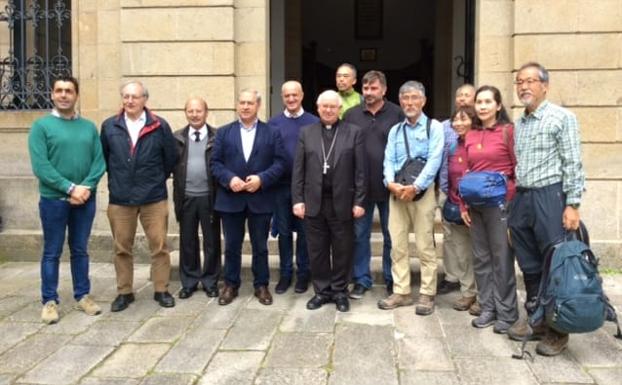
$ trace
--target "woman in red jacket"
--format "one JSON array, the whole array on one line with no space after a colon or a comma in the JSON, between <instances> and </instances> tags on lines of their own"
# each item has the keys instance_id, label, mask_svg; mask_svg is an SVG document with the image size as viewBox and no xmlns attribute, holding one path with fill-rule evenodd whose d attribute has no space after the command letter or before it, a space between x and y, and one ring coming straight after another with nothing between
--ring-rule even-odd
<instances>
[{"instance_id":1,"label":"woman in red jacket","mask_svg":"<svg viewBox=\"0 0 622 385\"><path fill-rule=\"evenodd\" d=\"M467 157L468 172L488 171L501 173L505 176L507 190L505 203L495 207L473 206L469 207L465 202L461 202L461 214L464 221L470 228L473 246L474 270L482 312L480 316L472 320L473 327L484 328L494 324L493 332L504 334L518 318L515 274L513 254L508 243L507 228L508 205L515 193L515 164L513 126L503 105L500 91L495 87L486 85L479 88L476 92L475 108L477 116L473 129L466 135L465 146Z\"/></svg>"}]
</instances>

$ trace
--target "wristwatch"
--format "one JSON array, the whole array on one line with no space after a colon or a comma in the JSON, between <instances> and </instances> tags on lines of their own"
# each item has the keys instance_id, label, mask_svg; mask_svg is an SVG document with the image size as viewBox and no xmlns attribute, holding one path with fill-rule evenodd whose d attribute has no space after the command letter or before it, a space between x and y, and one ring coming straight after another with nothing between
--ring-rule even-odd
<instances>
[{"instance_id":1,"label":"wristwatch","mask_svg":"<svg viewBox=\"0 0 622 385\"><path fill-rule=\"evenodd\" d=\"M572 207L574 209L579 209L580 207L580 203L576 203L572 204L566 205Z\"/></svg>"}]
</instances>

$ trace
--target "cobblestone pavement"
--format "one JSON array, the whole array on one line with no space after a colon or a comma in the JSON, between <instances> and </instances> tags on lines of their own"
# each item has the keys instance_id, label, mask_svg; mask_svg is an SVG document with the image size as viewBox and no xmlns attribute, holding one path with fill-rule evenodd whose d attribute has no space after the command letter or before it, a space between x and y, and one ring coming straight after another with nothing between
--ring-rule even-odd
<instances>
[{"instance_id":1,"label":"cobblestone pavement","mask_svg":"<svg viewBox=\"0 0 622 385\"><path fill-rule=\"evenodd\" d=\"M93 298L105 309L102 315L91 317L73 309L69 266L64 262L61 267L61 319L58 324L46 326L40 322L39 283L39 264L10 262L0 265L0 384L86 384L90 385L145 384L153 385L218 384L359 384L478 384L620 384L622 380L622 342L613 338L614 327L610 323L595 333L572 336L568 350L559 357L547 358L537 356L534 362L511 359L511 353L518 351L518 344L492 332L491 328L480 330L469 326L470 316L465 312L454 311L451 306L458 293L438 297L436 312L428 317L415 316L413 306L385 312L377 309L376 303L384 294L383 286L374 287L361 301L353 301L350 313L338 313L331 303L316 311L307 311L305 305L311 293L275 295L273 306L263 306L254 299L248 279L243 285L240 297L228 306L220 306L201 292L186 300L177 300L177 307L170 309L162 309L153 301L148 266L137 266L135 277L137 301L122 313L109 313L109 305L115 295L114 269L112 264L93 264L91 269ZM618 307L622 309L622 275L607 275L605 279L607 292ZM179 282L171 285L171 292L179 290Z\"/></svg>"}]
</instances>

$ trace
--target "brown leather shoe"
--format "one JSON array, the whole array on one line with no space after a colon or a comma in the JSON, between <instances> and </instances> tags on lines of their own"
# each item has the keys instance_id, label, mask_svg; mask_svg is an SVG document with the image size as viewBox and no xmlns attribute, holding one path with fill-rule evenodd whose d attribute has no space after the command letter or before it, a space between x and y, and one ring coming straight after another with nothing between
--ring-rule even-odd
<instances>
[{"instance_id":1,"label":"brown leather shoe","mask_svg":"<svg viewBox=\"0 0 622 385\"><path fill-rule=\"evenodd\" d=\"M474 296L468 297L462 296L461 298L456 301L453 305L453 309L457 310L458 311L465 311L469 310L472 305L476 302L476 297Z\"/></svg>"},{"instance_id":2,"label":"brown leather shoe","mask_svg":"<svg viewBox=\"0 0 622 385\"><path fill-rule=\"evenodd\" d=\"M536 352L541 355L546 356L555 356L560 354L567 347L569 338L568 334L560 333L550 328L549 327L544 337L536 346Z\"/></svg>"},{"instance_id":3,"label":"brown leather shoe","mask_svg":"<svg viewBox=\"0 0 622 385\"><path fill-rule=\"evenodd\" d=\"M388 310L403 306L410 306L414 304L414 300L410 294L403 295L401 294L394 293L386 298L379 300L377 305L380 309L384 310Z\"/></svg>"},{"instance_id":4,"label":"brown leather shoe","mask_svg":"<svg viewBox=\"0 0 622 385\"><path fill-rule=\"evenodd\" d=\"M219 305L227 305L231 303L238 295L238 289L228 285L225 285L220 293L220 295L218 301Z\"/></svg>"},{"instance_id":5,"label":"brown leather shoe","mask_svg":"<svg viewBox=\"0 0 622 385\"><path fill-rule=\"evenodd\" d=\"M260 286L255 289L255 294L254 292L255 297L257 297L260 303L264 305L270 305L274 302L273 301L272 297L267 287L268 286Z\"/></svg>"},{"instance_id":6,"label":"brown leather shoe","mask_svg":"<svg viewBox=\"0 0 622 385\"><path fill-rule=\"evenodd\" d=\"M430 295L420 294L415 310L415 314L424 316L432 314L434 311L434 301L435 297Z\"/></svg>"},{"instance_id":7,"label":"brown leather shoe","mask_svg":"<svg viewBox=\"0 0 622 385\"><path fill-rule=\"evenodd\" d=\"M476 317L481 315L481 307L478 301L476 300L471 306L468 311L469 314Z\"/></svg>"},{"instance_id":8,"label":"brown leather shoe","mask_svg":"<svg viewBox=\"0 0 622 385\"><path fill-rule=\"evenodd\" d=\"M543 323L533 327L533 328L529 326L527 318L522 317L512 325L508 330L507 334L510 339L518 341L522 341L524 337L528 337L527 341L540 340L544 337L547 330L547 326Z\"/></svg>"}]
</instances>

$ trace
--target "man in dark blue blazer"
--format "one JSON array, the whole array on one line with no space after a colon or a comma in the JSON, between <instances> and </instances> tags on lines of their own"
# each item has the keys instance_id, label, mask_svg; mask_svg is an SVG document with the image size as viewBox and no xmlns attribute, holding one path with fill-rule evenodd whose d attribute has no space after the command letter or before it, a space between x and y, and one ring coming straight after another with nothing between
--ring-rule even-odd
<instances>
[{"instance_id":1,"label":"man in dark blue blazer","mask_svg":"<svg viewBox=\"0 0 622 385\"><path fill-rule=\"evenodd\" d=\"M274 207L274 189L285 168L285 151L280 132L258 120L257 114L262 100L256 90L248 89L240 92L238 96L237 109L239 119L217 130L211 162L212 173L217 183L215 209L221 213L225 241L224 286L219 297L219 305L226 305L232 302L237 295L240 284L241 250L245 232L244 226L247 221L252 248L252 268L254 280L255 295L263 305L272 305L272 297L268 289L269 275L267 242L271 218Z\"/></svg>"}]
</instances>

